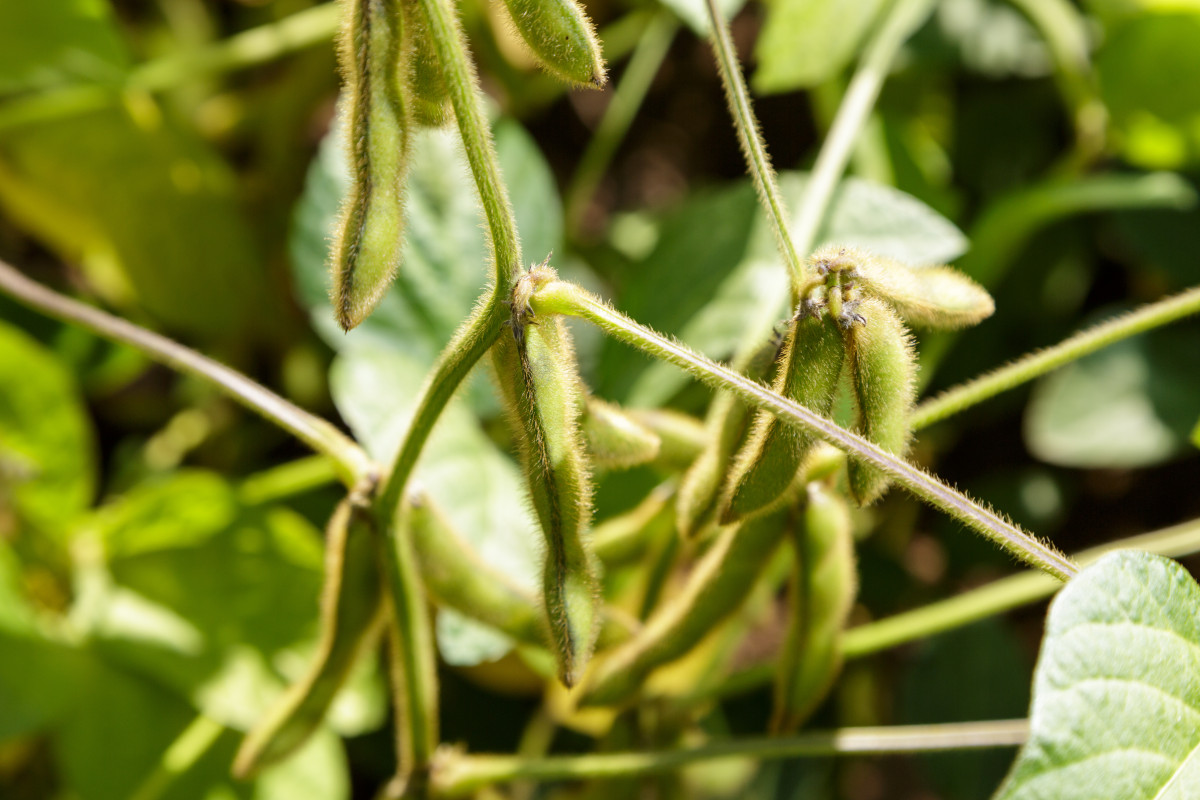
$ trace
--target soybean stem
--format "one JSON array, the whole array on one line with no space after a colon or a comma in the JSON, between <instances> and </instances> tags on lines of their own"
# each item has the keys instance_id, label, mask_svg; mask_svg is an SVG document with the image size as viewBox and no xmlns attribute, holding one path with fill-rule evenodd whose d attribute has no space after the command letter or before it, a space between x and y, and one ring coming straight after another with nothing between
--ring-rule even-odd
<instances>
[{"instance_id":1,"label":"soybean stem","mask_svg":"<svg viewBox=\"0 0 1200 800\"><path fill-rule=\"evenodd\" d=\"M493 261L494 296L505 301L512 286L522 269L521 247L506 187L502 179L475 70L467 55L467 47L455 8L449 0L417 0L421 11L425 15L457 122L467 159L476 184L487 221Z\"/></svg>"},{"instance_id":2,"label":"soybean stem","mask_svg":"<svg viewBox=\"0 0 1200 800\"><path fill-rule=\"evenodd\" d=\"M1079 571L1075 564L1048 545L920 469L886 452L854 433L753 381L637 323L573 284L554 280L534 294L532 304L536 313L559 313L582 317L591 321L608 334L651 355L675 364L711 386L731 391L748 404L768 411L787 424L802 428L845 451L852 457L876 467L921 499L940 509L1024 561L1066 581Z\"/></svg>"},{"instance_id":3,"label":"soybean stem","mask_svg":"<svg viewBox=\"0 0 1200 800\"><path fill-rule=\"evenodd\" d=\"M324 455L313 455L275 466L249 476L242 481L240 494L244 502L254 505L274 502L321 487L337 479L336 466Z\"/></svg>"},{"instance_id":4,"label":"soybean stem","mask_svg":"<svg viewBox=\"0 0 1200 800\"><path fill-rule=\"evenodd\" d=\"M924 428L989 398L1020 385L1118 341L1200 312L1200 287L1195 287L1179 294L1150 304L1083 331L1047 349L1027 355L1016 361L951 389L918 405L911 417L914 430Z\"/></svg>"},{"instance_id":5,"label":"soybean stem","mask_svg":"<svg viewBox=\"0 0 1200 800\"><path fill-rule=\"evenodd\" d=\"M745 159L762 203L770 217L779 251L789 272L794 298L797 302L806 277L804 263L798 253L788 229L788 217L772 166L751 104L749 94L734 49L728 25L717 8L714 0L706 0L711 24L711 43L715 53L726 97Z\"/></svg>"},{"instance_id":6,"label":"soybean stem","mask_svg":"<svg viewBox=\"0 0 1200 800\"><path fill-rule=\"evenodd\" d=\"M163 753L158 763L130 797L130 800L157 800L167 792L178 777L187 771L206 754L210 751L226 728L220 723L202 714L196 717L176 738Z\"/></svg>"},{"instance_id":7,"label":"soybean stem","mask_svg":"<svg viewBox=\"0 0 1200 800\"><path fill-rule=\"evenodd\" d=\"M346 486L353 486L364 476L375 469L375 465L357 444L327 421L298 407L237 371L161 335L57 293L27 278L11 265L0 260L0 289L24 304L54 318L79 325L107 339L130 345L156 361L177 370L206 380L247 408L279 426L334 462L339 477Z\"/></svg>"},{"instance_id":8,"label":"soybean stem","mask_svg":"<svg viewBox=\"0 0 1200 800\"><path fill-rule=\"evenodd\" d=\"M811 732L793 737L753 738L714 743L691 748L659 751L611 753L575 756L554 756L538 759L525 759L518 756L445 754L435 765L433 787L440 797L464 796L487 785L522 779L549 781L557 780L604 779L648 775L674 771L689 765L725 758L770 759L801 757L823 757L860 753L898 753L1010 747L1020 746L1028 736L1027 720L999 720L995 721L925 725L852 728Z\"/></svg>"}]
</instances>

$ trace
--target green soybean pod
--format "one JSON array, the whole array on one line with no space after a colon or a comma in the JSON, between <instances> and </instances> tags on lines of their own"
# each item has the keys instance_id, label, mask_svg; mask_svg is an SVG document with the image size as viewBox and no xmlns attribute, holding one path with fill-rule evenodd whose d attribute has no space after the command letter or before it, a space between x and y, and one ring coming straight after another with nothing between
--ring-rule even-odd
<instances>
[{"instance_id":1,"label":"green soybean pod","mask_svg":"<svg viewBox=\"0 0 1200 800\"><path fill-rule=\"evenodd\" d=\"M339 59L346 83L340 106L352 180L342 204L331 253L331 297L338 324L347 332L362 322L382 299L399 267L404 223L404 190L411 148L411 127L407 97L399 0L350 0L339 42Z\"/></svg>"},{"instance_id":2,"label":"green soybean pod","mask_svg":"<svg viewBox=\"0 0 1200 800\"><path fill-rule=\"evenodd\" d=\"M688 414L668 408L636 409L626 410L630 417L657 436L660 442L659 451L653 462L655 466L673 472L683 471L693 463L708 444L704 423Z\"/></svg>"},{"instance_id":3,"label":"green soybean pod","mask_svg":"<svg viewBox=\"0 0 1200 800\"><path fill-rule=\"evenodd\" d=\"M842 665L841 639L846 620L858 591L851 520L845 501L819 481L808 484L802 524L795 528L793 571L789 592L789 615L787 632L777 665L775 685L775 709L771 727L775 733L792 732L809 716L828 692Z\"/></svg>"},{"instance_id":4,"label":"green soybean pod","mask_svg":"<svg viewBox=\"0 0 1200 800\"><path fill-rule=\"evenodd\" d=\"M581 422L582 429L593 464L599 468L614 470L625 469L650 462L658 456L661 446L659 437L618 406L582 392L584 399Z\"/></svg>"},{"instance_id":5,"label":"green soybean pod","mask_svg":"<svg viewBox=\"0 0 1200 800\"><path fill-rule=\"evenodd\" d=\"M851 383L857 407L856 429L867 439L896 456L905 455L911 436L910 414L915 402L916 361L911 339L903 324L887 303L875 298L866 298L861 303L858 309L866 324L853 324L846 332L847 348L849 352ZM872 503L885 492L891 480L876 468L851 459L847 465L851 495L860 506Z\"/></svg>"},{"instance_id":6,"label":"green soybean pod","mask_svg":"<svg viewBox=\"0 0 1200 800\"><path fill-rule=\"evenodd\" d=\"M622 513L609 517L595 526L592 532L592 545L596 555L606 566L618 566L637 561L644 553L652 538L652 531L662 525L674 525L674 510L673 503L675 492L674 480L656 486L636 507Z\"/></svg>"},{"instance_id":7,"label":"green soybean pod","mask_svg":"<svg viewBox=\"0 0 1200 800\"><path fill-rule=\"evenodd\" d=\"M598 40L590 20L576 0L503 0L516 29L542 66L550 73L570 84L597 87L602 86L607 78Z\"/></svg>"},{"instance_id":8,"label":"green soybean pod","mask_svg":"<svg viewBox=\"0 0 1200 800\"><path fill-rule=\"evenodd\" d=\"M730 459L745 437L751 416L749 407L728 392L718 392L711 403L705 422L707 444L684 474L677 496L677 525L680 535L686 538L693 538L710 525L714 517L722 481L726 474ZM731 367L754 380L761 380L766 376L779 356L782 343L779 337L773 336L746 357L734 361Z\"/></svg>"},{"instance_id":9,"label":"green soybean pod","mask_svg":"<svg viewBox=\"0 0 1200 800\"><path fill-rule=\"evenodd\" d=\"M735 458L728 477L722 500L722 522L726 523L774 508L791 485L805 456L816 441L812 435L781 423L769 412L758 412L750 434ZM845 349L837 322L829 315L814 316L802 315L792 321L773 385L775 391L823 416L830 416L845 358Z\"/></svg>"},{"instance_id":10,"label":"green soybean pod","mask_svg":"<svg viewBox=\"0 0 1200 800\"><path fill-rule=\"evenodd\" d=\"M416 0L400 0L403 13L405 44L405 64L407 68L407 82L410 89L412 117L417 124L426 127L439 127L454 117L448 92L425 14Z\"/></svg>"},{"instance_id":11,"label":"green soybean pod","mask_svg":"<svg viewBox=\"0 0 1200 800\"><path fill-rule=\"evenodd\" d=\"M569 334L561 317L532 319L527 300L536 286L556 278L555 270L537 266L519 279L514 289L512 335L503 335L493 348L493 358L502 393L520 448L522 466L546 545L542 589L551 642L558 664L560 680L569 688L576 682L591 655L600 630L598 565L586 539L591 513L592 486L579 419L581 383Z\"/></svg>"},{"instance_id":12,"label":"green soybean pod","mask_svg":"<svg viewBox=\"0 0 1200 800\"><path fill-rule=\"evenodd\" d=\"M784 525L783 514L761 516L724 529L688 576L682 589L652 613L641 630L628 641L598 660L583 690L581 705L617 705L632 697L653 670L686 654L715 626L737 609L750 592L783 535Z\"/></svg>"},{"instance_id":13,"label":"green soybean pod","mask_svg":"<svg viewBox=\"0 0 1200 800\"><path fill-rule=\"evenodd\" d=\"M316 657L303 679L291 686L262 722L249 732L238 750L233 767L234 776L244 779L295 751L321 723L330 705L355 662L377 637L384 617L383 588L377 557L378 536L368 503L352 494L338 505L328 524L324 583L320 612L320 635Z\"/></svg>"}]
</instances>

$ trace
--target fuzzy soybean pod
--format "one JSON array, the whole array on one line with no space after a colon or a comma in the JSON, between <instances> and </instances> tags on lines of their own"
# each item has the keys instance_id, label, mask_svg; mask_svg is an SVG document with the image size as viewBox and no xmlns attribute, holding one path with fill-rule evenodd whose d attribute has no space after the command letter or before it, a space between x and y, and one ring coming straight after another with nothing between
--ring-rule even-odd
<instances>
[{"instance_id":1,"label":"fuzzy soybean pod","mask_svg":"<svg viewBox=\"0 0 1200 800\"><path fill-rule=\"evenodd\" d=\"M568 83L599 88L606 80L605 68L598 40L590 19L575 0L503 0L516 28L539 62L547 71Z\"/></svg>"},{"instance_id":2,"label":"fuzzy soybean pod","mask_svg":"<svg viewBox=\"0 0 1200 800\"><path fill-rule=\"evenodd\" d=\"M907 450L911 435L910 415L915 401L916 362L911 338L902 323L887 303L875 298L867 298L862 301L857 310L866 322L853 324L845 331L847 348L849 352L851 383L857 407L856 429L867 439L895 456L903 456ZM889 483L887 476L875 468L851 459L847 467L852 497L861 505L872 503L884 493Z\"/></svg>"},{"instance_id":3,"label":"fuzzy soybean pod","mask_svg":"<svg viewBox=\"0 0 1200 800\"><path fill-rule=\"evenodd\" d=\"M557 660L560 680L569 688L574 685L590 657L600 630L598 565L586 539L591 513L591 481L579 419L581 383L569 334L560 316L532 318L527 301L534 287L557 277L553 269L536 267L519 279L513 293L512 335L503 335L493 348L493 358L501 389L520 450L522 466L545 542L542 590L551 643Z\"/></svg>"},{"instance_id":4,"label":"fuzzy soybean pod","mask_svg":"<svg viewBox=\"0 0 1200 800\"><path fill-rule=\"evenodd\" d=\"M712 401L705 422L707 444L697 456L683 476L677 496L677 525L680 535L686 538L693 538L709 526L715 515L722 481L727 472L730 460L746 436L751 418L750 408L728 392L718 392ZM782 342L778 336L773 336L746 357L734 361L731 367L752 379L761 380L767 375L779 355Z\"/></svg>"},{"instance_id":5,"label":"fuzzy soybean pod","mask_svg":"<svg viewBox=\"0 0 1200 800\"><path fill-rule=\"evenodd\" d=\"M846 620L857 594L857 584L851 520L845 500L820 482L809 483L801 524L793 528L795 555L789 593L789 615L787 632L777 665L775 688L775 709L771 730L777 733L792 732L809 716L828 692L842 665L841 639Z\"/></svg>"},{"instance_id":6,"label":"fuzzy soybean pod","mask_svg":"<svg viewBox=\"0 0 1200 800\"><path fill-rule=\"evenodd\" d=\"M584 401L581 418L582 431L593 463L598 468L614 470L625 469L650 462L658 456L662 443L657 435L618 406L581 391Z\"/></svg>"},{"instance_id":7,"label":"fuzzy soybean pod","mask_svg":"<svg viewBox=\"0 0 1200 800\"><path fill-rule=\"evenodd\" d=\"M338 505L328 524L324 583L320 608L320 635L316 657L303 679L291 687L261 723L248 733L236 755L232 772L243 780L295 751L321 723L330 705L354 663L376 638L384 616L383 589L377 557L378 535L368 503L352 494Z\"/></svg>"},{"instance_id":8,"label":"fuzzy soybean pod","mask_svg":"<svg viewBox=\"0 0 1200 800\"><path fill-rule=\"evenodd\" d=\"M686 654L719 623L738 608L748 595L783 535L785 519L781 513L761 516L724 529L688 576L683 588L652 613L640 632L599 661L585 688L581 703L585 705L617 705L631 698L653 670Z\"/></svg>"},{"instance_id":9,"label":"fuzzy soybean pod","mask_svg":"<svg viewBox=\"0 0 1200 800\"><path fill-rule=\"evenodd\" d=\"M772 509L791 485L806 454L816 441L812 435L780 422L768 412L758 412L749 436L733 462L722 500L722 522L726 523ZM845 357L845 349L837 322L829 315L802 315L793 320L781 354L773 386L774 391L824 416L830 415Z\"/></svg>"},{"instance_id":10,"label":"fuzzy soybean pod","mask_svg":"<svg viewBox=\"0 0 1200 800\"><path fill-rule=\"evenodd\" d=\"M413 119L419 125L429 127L439 127L453 118L448 91L425 16L417 0L400 0L403 13L405 58Z\"/></svg>"},{"instance_id":11,"label":"fuzzy soybean pod","mask_svg":"<svg viewBox=\"0 0 1200 800\"><path fill-rule=\"evenodd\" d=\"M656 435L660 442L659 451L653 462L656 467L672 472L687 470L708 444L704 423L691 415L682 412L664 408L648 409L631 409L627 411L631 418Z\"/></svg>"},{"instance_id":12,"label":"fuzzy soybean pod","mask_svg":"<svg viewBox=\"0 0 1200 800\"><path fill-rule=\"evenodd\" d=\"M400 0L350 0L338 47L339 59L346 84L340 105L352 182L342 204L331 253L331 299L338 324L347 332L362 322L382 299L398 270L401 254L404 217L404 192L411 148L411 123L408 106Z\"/></svg>"},{"instance_id":13,"label":"fuzzy soybean pod","mask_svg":"<svg viewBox=\"0 0 1200 800\"><path fill-rule=\"evenodd\" d=\"M868 295L877 297L889 303L906 322L923 327L936 328L960 328L976 324L994 313L994 301L984 288L961 272L945 265L912 267L895 260L847 247L832 245L823 247L814 253L811 260L819 272L843 271Z\"/></svg>"}]
</instances>

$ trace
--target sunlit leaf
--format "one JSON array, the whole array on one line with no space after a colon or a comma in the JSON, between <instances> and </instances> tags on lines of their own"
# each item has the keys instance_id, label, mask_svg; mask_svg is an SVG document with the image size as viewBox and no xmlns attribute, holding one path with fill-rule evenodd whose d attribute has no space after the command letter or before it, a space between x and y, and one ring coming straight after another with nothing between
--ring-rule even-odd
<instances>
[{"instance_id":1,"label":"sunlit leaf","mask_svg":"<svg viewBox=\"0 0 1200 800\"><path fill-rule=\"evenodd\" d=\"M1070 582L1052 603L1034 681L1030 737L995 800L1091 800L1102 797L1177 800L1194 797L1200 781L1200 641L1200 588L1181 565L1157 555L1127 551L1106 555Z\"/></svg>"},{"instance_id":2,"label":"sunlit leaf","mask_svg":"<svg viewBox=\"0 0 1200 800\"><path fill-rule=\"evenodd\" d=\"M834 3L823 0L768 0L766 18L755 49L758 66L753 79L756 88L764 92L781 92L817 85L839 74L855 56L859 46L885 4L880 0L852 0Z\"/></svg>"},{"instance_id":3,"label":"sunlit leaf","mask_svg":"<svg viewBox=\"0 0 1200 800\"><path fill-rule=\"evenodd\" d=\"M94 433L73 377L51 352L14 327L0 321L0 495L0 513L10 504L18 515L40 529L61 535L68 521L87 507L95 490L96 475Z\"/></svg>"}]
</instances>

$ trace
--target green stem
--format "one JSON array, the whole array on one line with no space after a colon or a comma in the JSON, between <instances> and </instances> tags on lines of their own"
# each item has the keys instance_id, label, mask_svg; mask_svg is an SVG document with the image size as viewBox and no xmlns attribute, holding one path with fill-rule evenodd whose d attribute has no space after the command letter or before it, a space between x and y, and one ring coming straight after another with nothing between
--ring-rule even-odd
<instances>
[{"instance_id":1,"label":"green stem","mask_svg":"<svg viewBox=\"0 0 1200 800\"><path fill-rule=\"evenodd\" d=\"M792 227L793 239L798 250L806 254L817 244L816 237L837 184L849 159L859 132L870 115L891 65L900 46L925 19L933 8L934 0L897 0L866 48L861 62L851 81L828 135L818 155Z\"/></svg>"},{"instance_id":2,"label":"green stem","mask_svg":"<svg viewBox=\"0 0 1200 800\"><path fill-rule=\"evenodd\" d=\"M330 423L303 410L240 373L165 337L102 311L59 294L29 279L9 264L0 260L0 289L31 308L60 320L79 325L107 339L132 346L159 363L210 382L236 401L287 431L333 461L340 479L349 487L377 468L361 448Z\"/></svg>"},{"instance_id":3,"label":"green stem","mask_svg":"<svg viewBox=\"0 0 1200 800\"><path fill-rule=\"evenodd\" d=\"M553 756L540 759L524 759L516 756L444 754L435 765L433 784L436 794L445 797L465 796L485 786L521 779L550 781L617 778L671 772L690 765L724 758L769 759L804 757L823 757L860 753L901 753L1008 747L1020 746L1028 737L1028 725L1026 720L1000 720L982 722L844 729L814 732L787 738L752 738L709 744L691 748L664 751L608 753L576 756Z\"/></svg>"},{"instance_id":4,"label":"green stem","mask_svg":"<svg viewBox=\"0 0 1200 800\"><path fill-rule=\"evenodd\" d=\"M337 480L335 465L324 455L313 455L279 465L249 476L241 484L240 493L242 499L246 504L257 505L271 503L310 491Z\"/></svg>"},{"instance_id":5,"label":"green stem","mask_svg":"<svg viewBox=\"0 0 1200 800\"><path fill-rule=\"evenodd\" d=\"M962 626L1052 596L1063 585L1044 573L1027 572L1005 578L957 596L848 630L843 640L843 653L847 659L856 658ZM1200 547L1200 518L1160 530L1110 543L1078 553L1073 560L1085 567L1109 552L1126 549L1139 550L1176 558L1196 552Z\"/></svg>"},{"instance_id":6,"label":"green stem","mask_svg":"<svg viewBox=\"0 0 1200 800\"><path fill-rule=\"evenodd\" d=\"M392 639L392 678L396 712L398 776L408 787L421 787L427 778L430 763L438 744L438 687L436 667L436 651L427 601L407 521L408 505L380 513L377 518L384 530L382 557L391 609L390 632ZM418 788L407 796L424 796Z\"/></svg>"},{"instance_id":7,"label":"green stem","mask_svg":"<svg viewBox=\"0 0 1200 800\"><path fill-rule=\"evenodd\" d=\"M890 454L833 422L771 391L766 387L712 361L681 344L670 340L632 320L578 287L556 280L544 286L532 298L535 313L567 314L588 319L610 335L655 357L675 364L711 386L731 391L748 404L769 411L785 423L802 428L845 451L852 457L876 467L912 493L948 514L1029 564L1040 568L1065 581L1077 574L1077 567L1056 550L918 468Z\"/></svg>"},{"instance_id":8,"label":"green stem","mask_svg":"<svg viewBox=\"0 0 1200 800\"><path fill-rule=\"evenodd\" d=\"M165 750L157 765L130 797L130 800L157 800L167 792L178 778L190 769L211 749L226 730L225 726L201 714L194 719Z\"/></svg>"},{"instance_id":9,"label":"green stem","mask_svg":"<svg viewBox=\"0 0 1200 800\"><path fill-rule=\"evenodd\" d=\"M921 429L985 400L1036 378L1115 342L1200 312L1200 286L1174 296L1158 301L1081 332L1052 347L1026 356L1017 361L953 388L917 406L912 415L913 430Z\"/></svg>"},{"instance_id":10,"label":"green stem","mask_svg":"<svg viewBox=\"0 0 1200 800\"><path fill-rule=\"evenodd\" d=\"M771 165L750 100L749 93L733 45L728 23L717 8L714 0L706 0L711 24L711 43L715 53L726 97L745 159L761 201L771 220L778 248L790 275L794 301L798 302L806 279L805 265L799 256L788 229L788 217L778 186L775 172Z\"/></svg>"},{"instance_id":11,"label":"green stem","mask_svg":"<svg viewBox=\"0 0 1200 800\"><path fill-rule=\"evenodd\" d=\"M454 111L467 158L478 190L489 230L493 261L495 296L507 301L510 289L523 268L520 243L506 187L502 179L474 67L468 57L466 42L454 7L450 0L416 0L425 15Z\"/></svg>"},{"instance_id":12,"label":"green stem","mask_svg":"<svg viewBox=\"0 0 1200 800\"><path fill-rule=\"evenodd\" d=\"M461 382L497 339L509 319L509 313L500 296L493 290L492 294L477 306L447 344L428 376L419 396L415 413L375 503L376 507L382 511L394 510L398 507L406 486L425 443L434 425Z\"/></svg>"},{"instance_id":13,"label":"green stem","mask_svg":"<svg viewBox=\"0 0 1200 800\"><path fill-rule=\"evenodd\" d=\"M568 231L578 231L588 203L592 197L619 144L624 138L653 81L667 53L679 26L673 14L664 10L656 13L645 27L598 126L581 157L566 194L566 216Z\"/></svg>"}]
</instances>

